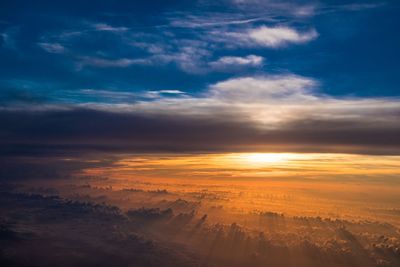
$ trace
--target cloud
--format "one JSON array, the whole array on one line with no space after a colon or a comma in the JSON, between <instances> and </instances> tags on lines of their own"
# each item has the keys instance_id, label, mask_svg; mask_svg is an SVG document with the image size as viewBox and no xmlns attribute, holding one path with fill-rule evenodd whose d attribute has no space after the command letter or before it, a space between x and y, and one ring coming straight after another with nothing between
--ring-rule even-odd
<instances>
[{"instance_id":1,"label":"cloud","mask_svg":"<svg viewBox=\"0 0 400 267\"><path fill-rule=\"evenodd\" d=\"M229 0L230 4L233 6L243 10L257 12L266 11L277 16L296 17L309 17L314 16L318 8L318 4L314 1L297 1L288 1L266 0Z\"/></svg>"},{"instance_id":2,"label":"cloud","mask_svg":"<svg viewBox=\"0 0 400 267\"><path fill-rule=\"evenodd\" d=\"M204 37L205 39L215 43L223 44L227 47L232 49L243 48L252 48L256 47L277 48L285 47L291 44L303 44L311 41L317 38L318 34L314 28L307 31L302 31L286 26L269 26L263 25L256 27L249 27L232 30L212 30Z\"/></svg>"},{"instance_id":3,"label":"cloud","mask_svg":"<svg viewBox=\"0 0 400 267\"><path fill-rule=\"evenodd\" d=\"M260 56L253 55L249 55L244 57L232 56L226 56L222 57L215 61L210 62L209 65L214 69L219 70L223 70L235 68L250 67L258 67L262 65L264 61L264 58Z\"/></svg>"},{"instance_id":4,"label":"cloud","mask_svg":"<svg viewBox=\"0 0 400 267\"><path fill-rule=\"evenodd\" d=\"M186 96L185 92L178 90L150 90L152 91L147 91L139 95L143 98L141 99L161 99L167 97L186 97Z\"/></svg>"},{"instance_id":5,"label":"cloud","mask_svg":"<svg viewBox=\"0 0 400 267\"><path fill-rule=\"evenodd\" d=\"M326 3L323 1L288 1L266 0L227 0L230 6L246 12L259 13L267 12L268 15L280 16L289 18L293 17L298 19L307 18L317 15L331 12L350 11L360 11L382 7L387 4L385 1L374 1L370 2L352 1L347 1L350 3L340 4L342 3L332 4Z\"/></svg>"},{"instance_id":6,"label":"cloud","mask_svg":"<svg viewBox=\"0 0 400 267\"><path fill-rule=\"evenodd\" d=\"M330 7L331 10L334 11L340 11L344 10L351 11L360 11L370 9L378 8L383 6L387 4L384 2L377 2L375 3L352 3ZM329 6L327 9L329 10Z\"/></svg>"},{"instance_id":7,"label":"cloud","mask_svg":"<svg viewBox=\"0 0 400 267\"><path fill-rule=\"evenodd\" d=\"M50 53L58 54L62 54L63 53L66 51L65 47L59 43L38 43L39 46L44 50Z\"/></svg>"},{"instance_id":8,"label":"cloud","mask_svg":"<svg viewBox=\"0 0 400 267\"><path fill-rule=\"evenodd\" d=\"M185 93L179 90L160 90L159 92L163 94L183 94Z\"/></svg>"},{"instance_id":9,"label":"cloud","mask_svg":"<svg viewBox=\"0 0 400 267\"><path fill-rule=\"evenodd\" d=\"M276 22L276 19L265 15L256 14L252 15L246 15L239 13L232 13L228 14L224 13L215 12L213 13L206 13L193 15L193 14L188 15L179 13L177 14L173 13L169 18L169 22L168 27L177 28L186 28L196 30L223 27L233 26L237 26L256 23L257 22Z\"/></svg>"},{"instance_id":10,"label":"cloud","mask_svg":"<svg viewBox=\"0 0 400 267\"><path fill-rule=\"evenodd\" d=\"M184 98L159 98L155 101L147 102L141 102L134 105L120 106L116 109L120 111L148 113L150 114L167 112L173 114L198 116L202 117L207 116L213 116L217 114L229 116L245 117L253 123L258 123L263 122L263 126L271 127L275 126L274 122L287 120L291 116L298 114L300 109L304 112L311 106L317 105L322 101L328 102L329 97L319 97L313 93L314 89L318 86L318 82L312 79L291 74L284 75L267 75L233 78L210 85L202 95L194 96L188 96Z\"/></svg>"},{"instance_id":11,"label":"cloud","mask_svg":"<svg viewBox=\"0 0 400 267\"><path fill-rule=\"evenodd\" d=\"M112 32L116 33L125 32L129 30L129 28L125 27L114 27L110 25L103 23L96 23L92 25L95 30L100 31Z\"/></svg>"},{"instance_id":12,"label":"cloud","mask_svg":"<svg viewBox=\"0 0 400 267\"><path fill-rule=\"evenodd\" d=\"M151 56L149 58L153 65L162 65L172 63L176 64L182 71L190 73L203 73L208 71L204 67L204 60L211 56L212 52L205 48L203 42L196 41L192 40L181 40L177 42L172 50L169 50L156 52Z\"/></svg>"},{"instance_id":13,"label":"cloud","mask_svg":"<svg viewBox=\"0 0 400 267\"><path fill-rule=\"evenodd\" d=\"M144 52L140 58L103 58L96 56L81 56L78 64L80 67L89 66L104 68L111 67L128 67L134 65L161 66L170 64L174 64L183 71L189 73L205 73L209 71L206 64L207 59L212 55L212 51L207 48L208 44L202 40L182 39L178 39L170 41L166 41L158 36L150 34L142 37L139 33L131 38L142 38L145 40L139 41L130 41L129 46L134 48L143 50Z\"/></svg>"},{"instance_id":14,"label":"cloud","mask_svg":"<svg viewBox=\"0 0 400 267\"><path fill-rule=\"evenodd\" d=\"M82 57L78 64L79 64L79 67L85 66L89 66L101 68L116 67L122 68L131 66L132 65L137 64L141 65L150 63L149 62L149 61L145 59L138 59L122 58L112 59L95 57L91 57L87 56L88 57Z\"/></svg>"},{"instance_id":15,"label":"cloud","mask_svg":"<svg viewBox=\"0 0 400 267\"><path fill-rule=\"evenodd\" d=\"M17 49L17 45L16 38L19 33L20 29L19 27L10 27L0 34L2 41L1 45L5 48L14 50Z\"/></svg>"},{"instance_id":16,"label":"cloud","mask_svg":"<svg viewBox=\"0 0 400 267\"><path fill-rule=\"evenodd\" d=\"M219 116L195 116L180 114L154 114L126 113L88 109L76 108L64 111L28 112L2 112L0 118L2 126L1 133L2 137L0 145L3 156L14 155L82 155L102 152L107 153L179 152L249 152L323 152L399 154L400 148L398 137L400 133L400 128L396 125L392 126L384 125L369 125L354 119L342 120L316 120L303 118L303 121L287 122L273 129L264 129L242 115L229 115L225 113Z\"/></svg>"},{"instance_id":17,"label":"cloud","mask_svg":"<svg viewBox=\"0 0 400 267\"><path fill-rule=\"evenodd\" d=\"M288 44L295 43L293 44L305 43L315 39L319 34L313 29L306 32L300 32L294 29L287 27L283 26L273 27L262 26L248 31L248 37L250 41L255 41L258 45L268 47L275 48L284 46Z\"/></svg>"},{"instance_id":18,"label":"cloud","mask_svg":"<svg viewBox=\"0 0 400 267\"><path fill-rule=\"evenodd\" d=\"M251 11L245 12L235 9L228 12L209 11L208 9L202 9L197 12L179 11L165 13L161 19L164 23L160 25L151 24L143 28L133 28L128 24L120 24L116 26L107 22L91 21L81 21L71 26L55 32L47 32L41 36L39 46L48 52L62 54L68 48L66 55L76 61L79 69L85 66L89 66L101 68L117 67L122 68L135 65L156 66L174 65L184 72L194 74L204 74L214 71L234 72L238 70L238 66L246 65L252 67L262 66L261 58L252 54L242 58L222 56L227 54L227 49L242 50L248 48L279 48L294 44L306 43L314 39L318 36L317 32L309 26L309 30L302 31L292 27L278 25L291 25L292 18L278 17L286 12L281 11L290 7L275 3L265 10L256 12ZM294 9L303 14L307 8L302 6ZM127 55L136 55L134 58Z\"/></svg>"},{"instance_id":19,"label":"cloud","mask_svg":"<svg viewBox=\"0 0 400 267\"><path fill-rule=\"evenodd\" d=\"M14 40L11 38L9 34L5 33L1 33L0 35L2 39L2 46L6 47L7 48L14 48L15 46Z\"/></svg>"},{"instance_id":20,"label":"cloud","mask_svg":"<svg viewBox=\"0 0 400 267\"><path fill-rule=\"evenodd\" d=\"M67 94L68 96L68 93L72 93L71 98L85 96L85 97L89 97L89 99L93 99L93 101L99 101L101 102L108 101L112 103L117 103L121 102L128 103L132 103L136 101L141 97L140 94L141 93L122 91L116 91L100 89L82 89L78 91L68 92ZM66 94L65 92L64 95Z\"/></svg>"},{"instance_id":21,"label":"cloud","mask_svg":"<svg viewBox=\"0 0 400 267\"><path fill-rule=\"evenodd\" d=\"M373 153L400 154L399 134L400 100L395 98L359 98L333 97L318 93L319 82L312 79L291 74L231 78L211 85L200 95L189 95L175 90L148 91L146 96L138 101L113 103L112 98L103 103L66 104L16 107L2 108L0 119L2 141L0 146L4 152L31 150L113 151L133 152L154 151L182 152L205 151L209 152L226 151L285 151Z\"/></svg>"},{"instance_id":22,"label":"cloud","mask_svg":"<svg viewBox=\"0 0 400 267\"><path fill-rule=\"evenodd\" d=\"M213 96L224 101L229 100L240 102L254 102L275 101L281 99L287 99L295 96L296 98L305 97L308 90L316 86L317 82L312 79L302 77L293 75L275 75L273 76L265 76L251 77L235 78L220 82L217 83L211 86L211 91Z\"/></svg>"},{"instance_id":23,"label":"cloud","mask_svg":"<svg viewBox=\"0 0 400 267\"><path fill-rule=\"evenodd\" d=\"M175 64L184 72L200 74L209 72L210 70L219 71L235 71L246 66L249 67L261 67L264 61L263 57L255 55L250 55L242 57L236 56L224 56L214 61L209 60L216 52L227 48L236 49L260 47L275 48L287 47L290 44L299 44L306 43L315 39L318 35L315 29L305 31L301 31L285 26L269 27L264 25L257 27L241 27L237 29L227 29L213 28L205 30L205 33L200 36L192 36L192 39L174 39L170 42L163 39L154 41L155 37L150 35L149 40L138 42L132 42L131 45L147 51L150 55L142 60L147 62L150 65L163 65L171 63Z\"/></svg>"}]
</instances>

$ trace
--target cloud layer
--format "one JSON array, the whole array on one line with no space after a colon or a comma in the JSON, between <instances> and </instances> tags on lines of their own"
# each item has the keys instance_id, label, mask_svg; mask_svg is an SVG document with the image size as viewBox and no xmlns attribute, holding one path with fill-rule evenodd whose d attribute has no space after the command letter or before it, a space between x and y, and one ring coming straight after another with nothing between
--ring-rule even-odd
<instances>
[{"instance_id":1,"label":"cloud layer","mask_svg":"<svg viewBox=\"0 0 400 267\"><path fill-rule=\"evenodd\" d=\"M385 153L396 154L400 152L399 129L400 100L396 99L376 98L337 98L318 93L318 82L309 78L288 74L233 78L210 85L201 95L189 95L177 90L143 92L141 100L129 103L132 95L107 94L107 103L92 103L74 104L10 107L3 109L0 120L3 151L34 149L99 150L132 152L141 151L203 151L207 152L216 151L325 151L363 153ZM114 96L123 102L112 104L108 103Z\"/></svg>"}]
</instances>

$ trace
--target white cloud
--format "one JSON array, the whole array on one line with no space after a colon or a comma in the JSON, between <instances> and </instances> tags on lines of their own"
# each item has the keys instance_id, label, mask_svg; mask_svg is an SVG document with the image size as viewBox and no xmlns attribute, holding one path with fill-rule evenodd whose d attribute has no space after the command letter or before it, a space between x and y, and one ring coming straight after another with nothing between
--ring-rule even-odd
<instances>
[{"instance_id":1,"label":"white cloud","mask_svg":"<svg viewBox=\"0 0 400 267\"><path fill-rule=\"evenodd\" d=\"M114 27L110 25L103 23L97 23L92 25L95 30L100 31L105 31L118 33L119 32L125 32L129 30L129 28L125 27Z\"/></svg>"},{"instance_id":2,"label":"white cloud","mask_svg":"<svg viewBox=\"0 0 400 267\"><path fill-rule=\"evenodd\" d=\"M49 53L60 54L64 53L66 50L64 46L58 43L39 43L38 45L43 49Z\"/></svg>"},{"instance_id":3,"label":"white cloud","mask_svg":"<svg viewBox=\"0 0 400 267\"><path fill-rule=\"evenodd\" d=\"M249 55L244 57L232 56L226 56L222 57L215 61L209 63L209 64L213 69L220 70L236 68L247 67L255 67L260 66L264 63L264 58L260 56L254 55Z\"/></svg>"},{"instance_id":4,"label":"white cloud","mask_svg":"<svg viewBox=\"0 0 400 267\"><path fill-rule=\"evenodd\" d=\"M138 65L142 65L149 64L149 61L146 59L134 59L124 58L114 59L110 59L95 57L82 57L78 64L80 68L84 66L90 66L102 68L113 67L129 67L129 66L137 64Z\"/></svg>"},{"instance_id":5,"label":"white cloud","mask_svg":"<svg viewBox=\"0 0 400 267\"><path fill-rule=\"evenodd\" d=\"M317 8L315 5L303 5L305 6L300 6L296 8L293 9L293 15L297 16L298 17L308 17L312 16L316 14Z\"/></svg>"},{"instance_id":6,"label":"white cloud","mask_svg":"<svg viewBox=\"0 0 400 267\"><path fill-rule=\"evenodd\" d=\"M315 29L311 29L307 31L299 31L296 29L286 26L276 26L272 27L263 25L255 28L243 28L238 30L224 31L217 29L211 30L204 38L211 42L224 44L227 48L248 47L260 47L277 48L284 47L290 44L297 44L306 43L315 39L319 36Z\"/></svg>"},{"instance_id":7,"label":"white cloud","mask_svg":"<svg viewBox=\"0 0 400 267\"><path fill-rule=\"evenodd\" d=\"M297 121L318 119L336 121L349 121L353 120L369 125L390 124L399 119L395 116L400 110L400 100L396 99L374 98L346 98L334 97L314 92L318 87L318 81L309 78L289 74L281 75L233 78L210 85L202 95L194 96L187 95L181 96L167 96L157 93L152 101L143 101L130 105L103 106L99 104L93 108L112 109L121 112L127 112L187 116L212 117L216 115L241 118L246 118L261 127L276 128L283 124Z\"/></svg>"},{"instance_id":8,"label":"white cloud","mask_svg":"<svg viewBox=\"0 0 400 267\"><path fill-rule=\"evenodd\" d=\"M141 97L151 99L162 99L166 97L167 98L186 97L186 96L185 92L178 90L154 90L150 91L147 91L141 94Z\"/></svg>"},{"instance_id":9,"label":"white cloud","mask_svg":"<svg viewBox=\"0 0 400 267\"><path fill-rule=\"evenodd\" d=\"M273 76L268 76L250 77L236 78L216 83L210 87L210 91L214 97L223 100L227 100L241 102L256 102L270 100L284 99L284 98L304 96L314 88L317 86L317 82L312 79L302 77L293 75L277 75Z\"/></svg>"},{"instance_id":10,"label":"white cloud","mask_svg":"<svg viewBox=\"0 0 400 267\"><path fill-rule=\"evenodd\" d=\"M318 34L314 29L304 32L300 32L292 28L281 26L273 27L261 26L261 27L254 29L248 31L248 36L251 41L255 41L258 44L262 46L270 47L274 48L284 46L291 43L305 43L317 38Z\"/></svg>"},{"instance_id":11,"label":"white cloud","mask_svg":"<svg viewBox=\"0 0 400 267\"><path fill-rule=\"evenodd\" d=\"M184 94L184 92L179 90L159 90L161 91L157 91L163 94Z\"/></svg>"},{"instance_id":12,"label":"white cloud","mask_svg":"<svg viewBox=\"0 0 400 267\"><path fill-rule=\"evenodd\" d=\"M192 95L176 90L145 91L138 94L126 92L114 92L100 91L99 94L105 102L70 104L70 107L82 107L107 111L137 114L181 116L191 117L214 118L213 117L243 119L257 127L269 129L278 129L293 122L312 121L318 121L333 122L334 127L340 127L341 123L358 123L353 127L383 127L390 129L399 122L398 114L400 114L400 98L336 97L318 93L319 82L310 78L289 74L276 75L233 78L210 85L202 94ZM69 107L60 105L52 106L48 104L45 109L57 109ZM41 105L29 106L35 110L45 108ZM90 94L95 94L95 91L86 90L79 93Z\"/></svg>"}]
</instances>

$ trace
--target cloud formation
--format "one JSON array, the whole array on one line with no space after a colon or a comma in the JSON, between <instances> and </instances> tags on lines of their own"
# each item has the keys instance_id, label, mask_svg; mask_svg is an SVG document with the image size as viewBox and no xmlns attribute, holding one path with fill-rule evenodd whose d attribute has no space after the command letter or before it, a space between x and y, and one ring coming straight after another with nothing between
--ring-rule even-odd
<instances>
[{"instance_id":1,"label":"cloud formation","mask_svg":"<svg viewBox=\"0 0 400 267\"><path fill-rule=\"evenodd\" d=\"M166 13L166 24L149 26L147 31L128 26L118 26L104 22L84 21L68 28L61 32L48 33L42 36L38 46L50 53L64 54L75 61L79 70L86 66L102 68L127 68L135 65L148 66L165 66L171 64L176 65L181 71L192 74L204 74L212 71L235 72L239 69L261 67L264 59L247 51L254 48L264 48L275 49L297 44L304 44L317 38L318 34L315 29L310 26L305 30L300 30L290 24L290 20L276 20L275 15L283 12L274 8L272 14L242 14L238 11L227 14L222 12L201 12L197 14L183 13ZM86 46L92 49L81 49ZM249 55L241 56L244 52Z\"/></svg>"},{"instance_id":2,"label":"cloud formation","mask_svg":"<svg viewBox=\"0 0 400 267\"><path fill-rule=\"evenodd\" d=\"M90 66L102 68L113 67L127 67L136 64L146 64L147 62L146 60L138 59L121 58L115 59L110 59L95 57L82 57L78 64L80 67L85 66Z\"/></svg>"},{"instance_id":3,"label":"cloud formation","mask_svg":"<svg viewBox=\"0 0 400 267\"><path fill-rule=\"evenodd\" d=\"M58 43L39 43L38 45L44 50L50 53L59 54L61 54L65 52L66 50L64 46Z\"/></svg>"},{"instance_id":4,"label":"cloud formation","mask_svg":"<svg viewBox=\"0 0 400 267\"><path fill-rule=\"evenodd\" d=\"M95 30L101 31L116 32L114 33L124 32L129 30L129 28L125 27L114 27L110 25L103 23L96 23L92 25Z\"/></svg>"},{"instance_id":5,"label":"cloud formation","mask_svg":"<svg viewBox=\"0 0 400 267\"><path fill-rule=\"evenodd\" d=\"M254 41L258 44L262 46L270 47L274 48L281 47L288 44L293 43L304 43L312 40L317 38L318 34L315 29L305 32L300 32L295 30L291 28L282 26L274 27L261 26L260 28L253 29L248 32L249 38Z\"/></svg>"},{"instance_id":6,"label":"cloud formation","mask_svg":"<svg viewBox=\"0 0 400 267\"><path fill-rule=\"evenodd\" d=\"M223 70L235 68L240 68L249 66L250 67L257 67L262 65L264 61L264 58L260 56L253 55L249 55L244 57L234 56L226 56L222 57L215 61L210 62L209 65L214 69L219 70Z\"/></svg>"},{"instance_id":7,"label":"cloud formation","mask_svg":"<svg viewBox=\"0 0 400 267\"><path fill-rule=\"evenodd\" d=\"M210 85L202 95L189 95L177 90L151 91L143 93L143 98L133 102L120 102L113 105L109 98L107 103L93 103L54 105L49 104L40 106L9 107L2 110L0 120L3 151L53 149L85 151L99 150L132 152L139 151L280 151L325 151L363 153L400 153L400 144L397 137L400 133L399 123L400 103L399 99L371 98L337 98L317 93L318 82L309 78L289 74L279 75L233 78Z\"/></svg>"},{"instance_id":8,"label":"cloud formation","mask_svg":"<svg viewBox=\"0 0 400 267\"><path fill-rule=\"evenodd\" d=\"M204 38L210 42L220 43L231 49L236 48L252 48L257 47L274 49L286 47L291 44L303 44L311 41L317 38L319 33L314 29L310 29L306 31L300 31L293 27L285 26L274 26L260 25L262 26L248 27L232 30L221 31L217 29L211 30L210 29L209 34Z\"/></svg>"}]
</instances>

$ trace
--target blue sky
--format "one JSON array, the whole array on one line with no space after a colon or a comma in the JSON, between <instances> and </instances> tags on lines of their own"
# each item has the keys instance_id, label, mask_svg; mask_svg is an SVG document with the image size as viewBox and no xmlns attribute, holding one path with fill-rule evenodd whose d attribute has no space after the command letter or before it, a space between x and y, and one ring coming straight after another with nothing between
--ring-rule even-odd
<instances>
[{"instance_id":1,"label":"blue sky","mask_svg":"<svg viewBox=\"0 0 400 267\"><path fill-rule=\"evenodd\" d=\"M2 1L0 26L1 88L36 97L55 95L62 98L63 91L89 89L132 91L159 90L178 90L194 93L204 90L206 85L232 77L266 74L292 73L313 78L323 83L322 91L335 95L362 95L397 96L400 79L398 63L400 40L397 30L400 25L399 4L394 1L352 1L243 1L102 1L80 3L82 1L38 1L34 3L23 1ZM261 29L261 27L285 27L299 34L298 40L283 40L275 45L241 36L234 37L252 29ZM316 35L307 36L312 30Z\"/></svg>"},{"instance_id":2,"label":"blue sky","mask_svg":"<svg viewBox=\"0 0 400 267\"><path fill-rule=\"evenodd\" d=\"M400 41L398 30L400 23L398 1L283 1L268 0L172 1L4 1L0 5L0 103L2 112L63 111L89 110L95 112L108 112L138 116L182 116L192 122L200 118L241 118L234 122L266 131L299 128L309 130L334 129L345 136L350 126L355 124L357 129L377 130L372 125L390 136L395 136L390 125L398 123L400 71L398 65ZM16 142L14 131L6 133Z\"/></svg>"}]
</instances>

